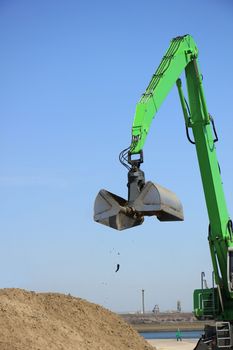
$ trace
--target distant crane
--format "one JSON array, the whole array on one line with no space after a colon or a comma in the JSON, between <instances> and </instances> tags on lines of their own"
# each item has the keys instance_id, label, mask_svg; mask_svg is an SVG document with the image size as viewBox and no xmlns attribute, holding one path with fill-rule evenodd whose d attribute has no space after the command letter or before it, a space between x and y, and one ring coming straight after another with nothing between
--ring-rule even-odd
<instances>
[{"instance_id":1,"label":"distant crane","mask_svg":"<svg viewBox=\"0 0 233 350\"><path fill-rule=\"evenodd\" d=\"M159 314L160 311L159 306L160 305L156 304L153 309L152 312L155 314Z\"/></svg>"}]
</instances>

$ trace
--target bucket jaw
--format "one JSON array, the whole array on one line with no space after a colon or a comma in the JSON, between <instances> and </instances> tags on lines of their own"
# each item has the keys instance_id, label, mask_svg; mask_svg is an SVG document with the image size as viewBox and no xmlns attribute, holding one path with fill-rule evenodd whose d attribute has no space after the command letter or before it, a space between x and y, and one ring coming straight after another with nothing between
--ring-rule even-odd
<instances>
[{"instance_id":1,"label":"bucket jaw","mask_svg":"<svg viewBox=\"0 0 233 350\"><path fill-rule=\"evenodd\" d=\"M122 230L133 227L139 225L144 221L143 216L136 212L131 208L127 206L127 201L124 199L112 193L102 189L98 194L95 201L94 208L94 220L102 224L118 230Z\"/></svg>"},{"instance_id":2,"label":"bucket jaw","mask_svg":"<svg viewBox=\"0 0 233 350\"><path fill-rule=\"evenodd\" d=\"M139 195L134 202L133 206L135 211L140 213L144 216L157 216L158 220L163 221L183 221L184 218L182 205L176 194L169 190L148 180Z\"/></svg>"}]
</instances>

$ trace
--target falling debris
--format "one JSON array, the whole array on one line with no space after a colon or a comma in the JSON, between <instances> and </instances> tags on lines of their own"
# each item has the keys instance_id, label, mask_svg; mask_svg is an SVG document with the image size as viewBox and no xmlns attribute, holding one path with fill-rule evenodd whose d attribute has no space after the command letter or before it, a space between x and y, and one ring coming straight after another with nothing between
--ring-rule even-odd
<instances>
[{"instance_id":1,"label":"falling debris","mask_svg":"<svg viewBox=\"0 0 233 350\"><path fill-rule=\"evenodd\" d=\"M120 264L117 264L117 267L115 272L118 272L120 268Z\"/></svg>"}]
</instances>

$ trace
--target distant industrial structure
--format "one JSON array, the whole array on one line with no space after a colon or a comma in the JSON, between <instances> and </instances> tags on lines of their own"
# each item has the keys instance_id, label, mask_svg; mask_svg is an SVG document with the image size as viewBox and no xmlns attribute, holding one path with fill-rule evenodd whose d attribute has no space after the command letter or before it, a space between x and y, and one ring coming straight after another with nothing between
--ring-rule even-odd
<instances>
[{"instance_id":1,"label":"distant industrial structure","mask_svg":"<svg viewBox=\"0 0 233 350\"><path fill-rule=\"evenodd\" d=\"M181 310L181 302L179 299L177 302L177 312L181 312L182 308Z\"/></svg>"},{"instance_id":2,"label":"distant industrial structure","mask_svg":"<svg viewBox=\"0 0 233 350\"><path fill-rule=\"evenodd\" d=\"M146 313L145 312L145 296L144 293L145 295L145 291L143 288L142 291L142 314Z\"/></svg>"},{"instance_id":3,"label":"distant industrial structure","mask_svg":"<svg viewBox=\"0 0 233 350\"><path fill-rule=\"evenodd\" d=\"M141 289L141 311L137 311L137 313L145 314L145 290L143 289ZM162 311L162 313L180 313L182 312L181 301L179 300L177 300L176 309L171 310L167 311ZM152 311L147 312L147 314L154 313L152 314L156 315L160 314L160 308L158 304L155 304L155 305L152 310Z\"/></svg>"},{"instance_id":4,"label":"distant industrial structure","mask_svg":"<svg viewBox=\"0 0 233 350\"><path fill-rule=\"evenodd\" d=\"M158 315L160 311L159 306L160 305L156 304L153 309L152 312L157 315L157 313Z\"/></svg>"}]
</instances>

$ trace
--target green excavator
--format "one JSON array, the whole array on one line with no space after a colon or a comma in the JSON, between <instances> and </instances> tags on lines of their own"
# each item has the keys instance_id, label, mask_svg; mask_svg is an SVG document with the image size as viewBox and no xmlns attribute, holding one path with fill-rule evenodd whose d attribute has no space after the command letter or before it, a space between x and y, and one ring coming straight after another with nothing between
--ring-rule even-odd
<instances>
[{"instance_id":1,"label":"green excavator","mask_svg":"<svg viewBox=\"0 0 233 350\"><path fill-rule=\"evenodd\" d=\"M121 152L119 158L121 162L128 170L128 196L127 200L103 189L97 195L94 206L94 220L109 227L119 230L123 230L142 224L146 216L155 216L161 221L180 221L184 220L182 205L176 194L150 181L146 182L144 173L140 167L143 162L143 149L152 121L172 87L176 84L184 117L187 139L195 145L201 176L209 219L208 238L215 282L212 288L201 288L194 291L194 313L197 318L203 320L212 319L216 320L215 325L206 325L204 333L197 346L198 350L203 349L218 349L222 348L233 349L233 225L228 213L216 151L215 144L218 140L213 118L208 111L205 99L202 82L203 78L199 68L198 59L198 50L193 38L189 35L174 37L160 64L136 106L136 110L132 130L132 137L130 146ZM188 102L184 96L180 75L184 70L188 95ZM192 128L193 140L189 135Z\"/></svg>"}]
</instances>

